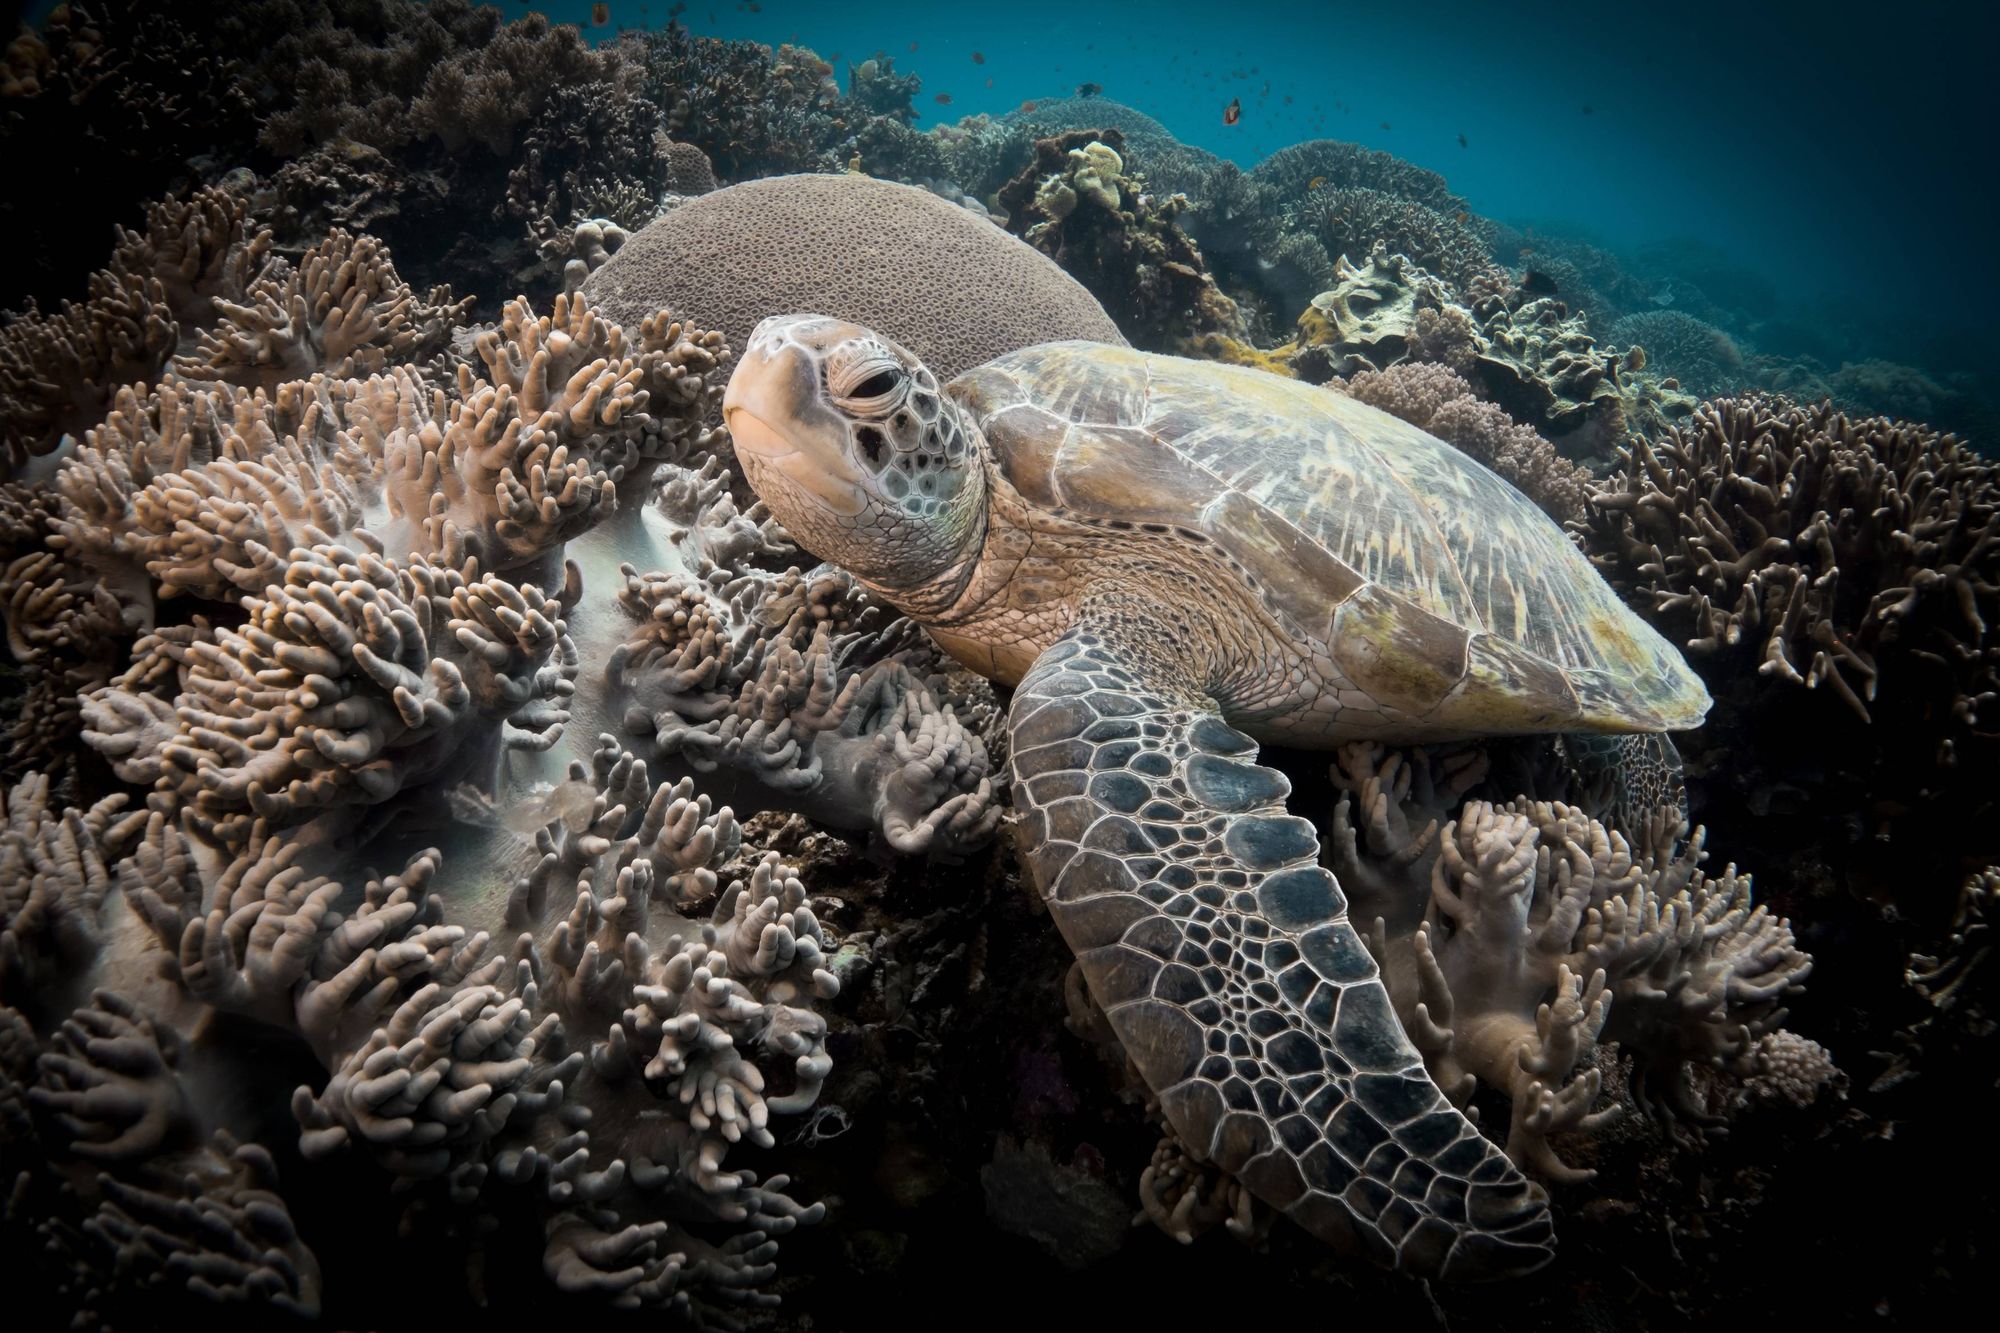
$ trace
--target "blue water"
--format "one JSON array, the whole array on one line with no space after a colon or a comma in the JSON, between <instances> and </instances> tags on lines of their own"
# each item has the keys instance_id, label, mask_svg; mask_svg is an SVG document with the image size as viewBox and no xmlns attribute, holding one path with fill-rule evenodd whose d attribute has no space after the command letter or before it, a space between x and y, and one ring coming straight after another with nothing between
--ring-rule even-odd
<instances>
[{"instance_id":1,"label":"blue water","mask_svg":"<svg viewBox=\"0 0 2000 1333\"><path fill-rule=\"evenodd\" d=\"M679 18L699 34L805 44L842 66L882 50L923 78L920 127L1069 92L1085 81L1161 120L1181 139L1249 165L1286 144L1323 135L1358 142L1441 172L1478 213L1506 222L1560 226L1624 255L1663 241L1692 237L1772 286L1794 320L1833 319L1876 329L1874 353L1939 371L2000 365L1989 311L2000 279L1994 228L1996 118L1991 90L2000 43L2000 5L1722 3L1706 0L1628 6L1407 0L1400 4L1068 3L1040 0L954 6L893 0L833 5L794 0L694 2ZM658 27L667 20L666 0L612 0L610 26ZM551 19L589 24L590 3L536 3ZM1242 120L1227 127L1222 110L1238 97Z\"/></svg>"}]
</instances>

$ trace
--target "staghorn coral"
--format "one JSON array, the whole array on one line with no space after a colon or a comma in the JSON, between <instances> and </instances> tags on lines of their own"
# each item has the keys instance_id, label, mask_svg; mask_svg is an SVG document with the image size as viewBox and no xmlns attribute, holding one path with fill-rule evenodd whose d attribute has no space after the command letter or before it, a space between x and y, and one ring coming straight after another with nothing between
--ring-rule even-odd
<instances>
[{"instance_id":1,"label":"staghorn coral","mask_svg":"<svg viewBox=\"0 0 2000 1333\"><path fill-rule=\"evenodd\" d=\"M1596 1106L1603 1087L1594 1048L1611 1042L1634 1063L1626 1085L1636 1106L1657 1118L1703 1126L1719 1123L1689 1080L1690 1069L1722 1071L1741 1081L1761 1071L1759 1042L1784 1022L1780 1001L1811 969L1785 922L1751 904L1748 876L1704 874L1704 834L1681 837L1686 827L1671 808L1657 810L1635 842L1560 800L1454 803L1489 775L1485 763L1356 743L1342 748L1332 776L1343 793L1332 818L1332 862L1354 904L1398 1012L1438 1085L1462 1107L1481 1085L1503 1092L1512 1104L1507 1151L1522 1167L1559 1182L1589 1177L1563 1159L1551 1136L1602 1128L1619 1108Z\"/></svg>"},{"instance_id":2,"label":"staghorn coral","mask_svg":"<svg viewBox=\"0 0 2000 1333\"><path fill-rule=\"evenodd\" d=\"M1636 440L1619 475L1593 499L1589 536L1601 568L1693 649L1724 669L1754 668L1761 678L1809 689L1823 688L1867 723L1877 695L1936 690L1934 717L1956 723L1938 742L1947 757L1961 735L1979 732L1979 709L2000 691L1988 629L2000 610L2000 475L1952 437L1881 418L1854 420L1826 405L1800 407L1781 399L1754 395L1715 401L1656 445Z\"/></svg>"},{"instance_id":3,"label":"staghorn coral","mask_svg":"<svg viewBox=\"0 0 2000 1333\"><path fill-rule=\"evenodd\" d=\"M637 232L581 289L606 317L628 325L660 308L671 308L741 348L757 323L773 312L814 311L872 326L910 347L943 379L1007 351L1061 337L1123 343L1117 327L1084 288L1041 254L987 222L925 190L862 176L784 176L735 185L689 201ZM720 249L749 258L744 265L715 265L702 258Z\"/></svg>"},{"instance_id":4,"label":"staghorn coral","mask_svg":"<svg viewBox=\"0 0 2000 1333\"><path fill-rule=\"evenodd\" d=\"M1498 406L1475 398L1471 386L1445 366L1412 362L1356 374L1343 385L1352 397L1389 412L1450 443L1500 475L1559 522L1580 521L1585 515L1590 483L1589 472L1561 456L1531 428L1512 421Z\"/></svg>"},{"instance_id":5,"label":"staghorn coral","mask_svg":"<svg viewBox=\"0 0 2000 1333\"><path fill-rule=\"evenodd\" d=\"M1229 339L1245 336L1241 315L1206 272L1200 253L1174 222L1183 204L1142 195L1139 182L1127 175L1119 150L1124 138L1115 130L1077 132L1036 141L1034 160L1000 190L995 203L1009 214L1008 229L1063 266L1096 296L1137 346L1163 350L1212 333Z\"/></svg>"}]
</instances>

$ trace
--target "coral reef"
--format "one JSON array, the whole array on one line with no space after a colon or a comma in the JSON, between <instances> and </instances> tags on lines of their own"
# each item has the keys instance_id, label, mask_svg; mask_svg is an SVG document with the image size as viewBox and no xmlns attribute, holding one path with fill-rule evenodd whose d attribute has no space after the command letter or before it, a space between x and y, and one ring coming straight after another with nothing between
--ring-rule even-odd
<instances>
[{"instance_id":1,"label":"coral reef","mask_svg":"<svg viewBox=\"0 0 2000 1333\"><path fill-rule=\"evenodd\" d=\"M81 289L86 275L102 263L102 226L137 219L146 201L190 182L190 161L206 155L220 161L240 160L256 131L253 84L244 66L252 50L222 36L228 20L219 14L146 0L90 0L52 8L39 30L22 29L8 51L9 76L0 95L0 149L21 181L36 181L37 189L12 191L0 207L7 233L19 245L17 258L0 284L0 308L17 308L32 298L51 306ZM75 207L50 208L51 198L89 202L90 221L81 227Z\"/></svg>"},{"instance_id":2,"label":"coral reef","mask_svg":"<svg viewBox=\"0 0 2000 1333\"><path fill-rule=\"evenodd\" d=\"M1992 464L1929 428L1754 395L1713 401L1654 444L1636 440L1611 485L1593 498L1585 544L1610 579L1666 632L1689 646L1717 701L1701 767L1767 822L1764 838L1854 844L1838 875L1859 890L1899 901L1918 922L1938 916L1962 855L1980 854L2000 760L1984 718L2000 691L1992 629L2000 610L2000 481Z\"/></svg>"},{"instance_id":3,"label":"coral reef","mask_svg":"<svg viewBox=\"0 0 2000 1333\"><path fill-rule=\"evenodd\" d=\"M611 319L625 324L661 308L672 308L742 347L755 325L771 313L813 312L856 321L880 330L917 352L944 379L1006 351L1059 337L1123 343L1117 327L1087 291L1050 260L986 221L926 190L858 176L779 176L732 186L689 201L637 232L581 289ZM741 262L713 263L715 254L739 256Z\"/></svg>"},{"instance_id":4,"label":"coral reef","mask_svg":"<svg viewBox=\"0 0 2000 1333\"><path fill-rule=\"evenodd\" d=\"M1452 216L1466 209L1466 201L1451 193L1444 177L1383 152L1346 141L1315 139L1283 147L1258 163L1251 177L1272 192L1280 208L1305 202L1319 189L1364 190L1401 199Z\"/></svg>"},{"instance_id":5,"label":"coral reef","mask_svg":"<svg viewBox=\"0 0 2000 1333\"><path fill-rule=\"evenodd\" d=\"M1452 214L1383 190L1322 185L1286 209L1287 230L1313 237L1331 257L1366 255L1378 245L1406 257L1464 289L1494 268L1486 246L1462 208Z\"/></svg>"},{"instance_id":6,"label":"coral reef","mask_svg":"<svg viewBox=\"0 0 2000 1333\"><path fill-rule=\"evenodd\" d=\"M1721 1123L1689 1076L1689 1069L1718 1070L1742 1080L1767 1071L1760 1044L1786 1017L1780 1002L1811 970L1786 922L1751 904L1748 876L1704 874L1704 834L1689 835L1671 807L1654 811L1635 841L1561 800L1456 801L1487 775L1483 756L1390 751L1372 743L1343 746L1332 774L1342 795L1332 817L1332 860L1385 977L1392 1000L1438 1085L1462 1107L1483 1084L1512 1101L1506 1151L1523 1168L1558 1182L1591 1175L1565 1161L1551 1137L1601 1130L1619 1108L1599 1105L1603 1086L1596 1046L1612 1045L1632 1063L1623 1084L1633 1104L1653 1116L1703 1125Z\"/></svg>"},{"instance_id":7,"label":"coral reef","mask_svg":"<svg viewBox=\"0 0 2000 1333\"><path fill-rule=\"evenodd\" d=\"M998 192L995 203L1008 213L1008 229L1057 262L1096 296L1134 345L1153 350L1170 350L1207 335L1242 338L1242 316L1207 273L1200 253L1175 222L1185 200L1150 198L1127 172L1119 150L1125 140L1117 130L1076 132L1035 142L1035 158Z\"/></svg>"},{"instance_id":8,"label":"coral reef","mask_svg":"<svg viewBox=\"0 0 2000 1333\"><path fill-rule=\"evenodd\" d=\"M1679 386L1702 398L1743 387L1743 355L1728 335L1680 310L1661 309L1626 316L1610 326L1606 340L1615 345L1644 347L1647 368L1678 381Z\"/></svg>"},{"instance_id":9,"label":"coral reef","mask_svg":"<svg viewBox=\"0 0 2000 1333\"><path fill-rule=\"evenodd\" d=\"M1313 382L1386 368L1412 355L1416 345L1419 312L1443 310L1449 303L1444 287L1408 259L1378 246L1359 268L1343 256L1333 265L1331 286L1314 297L1298 320L1294 341L1277 351L1287 355L1298 376Z\"/></svg>"},{"instance_id":10,"label":"coral reef","mask_svg":"<svg viewBox=\"0 0 2000 1333\"><path fill-rule=\"evenodd\" d=\"M916 54L851 61L696 35L678 24L618 36L461 0L282 0L227 6L76 0L20 29L0 70L0 139L21 187L0 203L16 251L0 299L0 1069L0 1233L21 1318L75 1328L440 1326L474 1309L508 1320L833 1327L881 1304L947 1309L976 1289L993 1319L1088 1306L1115 1277L1127 1321L1323 1311L1330 1291L1363 1320L1491 1322L1493 1293L1409 1285L1347 1267L1169 1131L1008 849L1002 700L839 569L810 563L748 494L715 417L731 354L763 316L816 308L886 329L948 376L1006 350L1067 336L1201 354L1329 385L1449 440L1558 516L1640 610L1695 653L1718 707L1682 744L1698 830L1621 804L1575 738L1341 752L1322 841L1431 1074L1515 1160L1557 1186L1557 1266L1507 1293L1509 1321L1674 1327L1726 1317L1906 1320L1973 1299L1993 1202L1951 1187L1993 1114L1996 614L1999 497L1986 445L1972 352L1951 360L1870 310L1804 327L1734 257L1682 241L1624 257L1541 224L1523 233L1475 216L1435 172L1332 139L1288 146L1247 172L1104 96L1061 97L929 128ZM1321 757L1272 753L1308 802L1328 793ZM1623 471L1592 502L1583 470L1624 444Z\"/></svg>"}]
</instances>

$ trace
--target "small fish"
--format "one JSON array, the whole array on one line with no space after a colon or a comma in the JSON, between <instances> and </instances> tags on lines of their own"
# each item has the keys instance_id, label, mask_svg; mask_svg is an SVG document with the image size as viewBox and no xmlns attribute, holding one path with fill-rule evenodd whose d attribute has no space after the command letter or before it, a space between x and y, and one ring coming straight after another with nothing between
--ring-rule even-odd
<instances>
[{"instance_id":1,"label":"small fish","mask_svg":"<svg viewBox=\"0 0 2000 1333\"><path fill-rule=\"evenodd\" d=\"M1470 213L1466 210L1458 210L1455 214L1455 220L1462 224L1469 221Z\"/></svg>"},{"instance_id":2,"label":"small fish","mask_svg":"<svg viewBox=\"0 0 2000 1333\"><path fill-rule=\"evenodd\" d=\"M1267 80L1263 82L1258 95L1261 98L1266 98L1270 95L1271 87L1271 83Z\"/></svg>"},{"instance_id":3,"label":"small fish","mask_svg":"<svg viewBox=\"0 0 2000 1333\"><path fill-rule=\"evenodd\" d=\"M1223 115L1223 123L1228 126L1239 124L1241 113L1240 98L1232 100L1224 110Z\"/></svg>"},{"instance_id":4,"label":"small fish","mask_svg":"<svg viewBox=\"0 0 2000 1333\"><path fill-rule=\"evenodd\" d=\"M1321 187L1326 182L1326 178L1323 174L1312 178L1309 182L1308 186L1309 190L1315 190Z\"/></svg>"},{"instance_id":5,"label":"small fish","mask_svg":"<svg viewBox=\"0 0 2000 1333\"><path fill-rule=\"evenodd\" d=\"M1285 94L1282 99L1284 105L1292 105L1294 101L1294 96L1291 94Z\"/></svg>"},{"instance_id":6,"label":"small fish","mask_svg":"<svg viewBox=\"0 0 2000 1333\"><path fill-rule=\"evenodd\" d=\"M950 105L952 101L952 96L948 93L937 93L934 99L937 104L942 105Z\"/></svg>"},{"instance_id":7,"label":"small fish","mask_svg":"<svg viewBox=\"0 0 2000 1333\"><path fill-rule=\"evenodd\" d=\"M1462 149L1469 146L1466 134L1460 133L1456 138Z\"/></svg>"},{"instance_id":8,"label":"small fish","mask_svg":"<svg viewBox=\"0 0 2000 1333\"><path fill-rule=\"evenodd\" d=\"M1031 113L1039 107L1040 103L1037 100L1029 99L1020 104L1019 111L1023 113Z\"/></svg>"},{"instance_id":9,"label":"small fish","mask_svg":"<svg viewBox=\"0 0 2000 1333\"><path fill-rule=\"evenodd\" d=\"M1380 128L1385 131L1391 129L1391 125L1389 121L1380 122Z\"/></svg>"},{"instance_id":10,"label":"small fish","mask_svg":"<svg viewBox=\"0 0 2000 1333\"><path fill-rule=\"evenodd\" d=\"M983 65L986 59L983 53L975 50L971 55L972 62L977 65Z\"/></svg>"},{"instance_id":11,"label":"small fish","mask_svg":"<svg viewBox=\"0 0 2000 1333\"><path fill-rule=\"evenodd\" d=\"M994 80L992 77L988 77L985 81L985 87L989 89L994 86Z\"/></svg>"},{"instance_id":12,"label":"small fish","mask_svg":"<svg viewBox=\"0 0 2000 1333\"><path fill-rule=\"evenodd\" d=\"M919 48L918 42L913 41L908 44L909 51L913 54L917 52Z\"/></svg>"},{"instance_id":13,"label":"small fish","mask_svg":"<svg viewBox=\"0 0 2000 1333\"><path fill-rule=\"evenodd\" d=\"M1557 294L1558 286L1554 279L1548 275L1537 270L1529 269L1524 272L1520 284L1521 290L1528 293L1552 296Z\"/></svg>"},{"instance_id":14,"label":"small fish","mask_svg":"<svg viewBox=\"0 0 2000 1333\"><path fill-rule=\"evenodd\" d=\"M1080 98L1088 98L1100 95L1103 91L1103 85L1093 82L1086 82L1078 85L1075 95Z\"/></svg>"},{"instance_id":15,"label":"small fish","mask_svg":"<svg viewBox=\"0 0 2000 1333\"><path fill-rule=\"evenodd\" d=\"M594 3L591 10L591 26L596 27L602 27L608 25L610 18L610 7L608 3Z\"/></svg>"},{"instance_id":16,"label":"small fish","mask_svg":"<svg viewBox=\"0 0 2000 1333\"><path fill-rule=\"evenodd\" d=\"M688 7L685 0L676 0L676 3L671 6L668 12L668 17L671 18L677 17L681 14L686 12Z\"/></svg>"}]
</instances>

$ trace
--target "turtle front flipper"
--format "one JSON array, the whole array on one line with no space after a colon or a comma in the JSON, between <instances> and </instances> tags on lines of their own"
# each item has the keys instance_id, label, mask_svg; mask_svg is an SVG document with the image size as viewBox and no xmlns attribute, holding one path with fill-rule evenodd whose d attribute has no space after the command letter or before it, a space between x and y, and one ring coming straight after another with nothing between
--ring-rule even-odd
<instances>
[{"instance_id":1,"label":"turtle front flipper","mask_svg":"<svg viewBox=\"0 0 2000 1333\"><path fill-rule=\"evenodd\" d=\"M1417 1275L1479 1281L1526 1273L1553 1257L1547 1197L1441 1095L1401 1028L1332 873L1319 866L1313 825L1284 811L1289 781L1255 762L1256 743L1230 726L1158 628L1123 612L1087 618L1039 658L1020 684L1011 709L1013 788L1025 858L1096 999L1185 1144L1239 1177L1257 1195L1324 1240Z\"/></svg>"}]
</instances>

